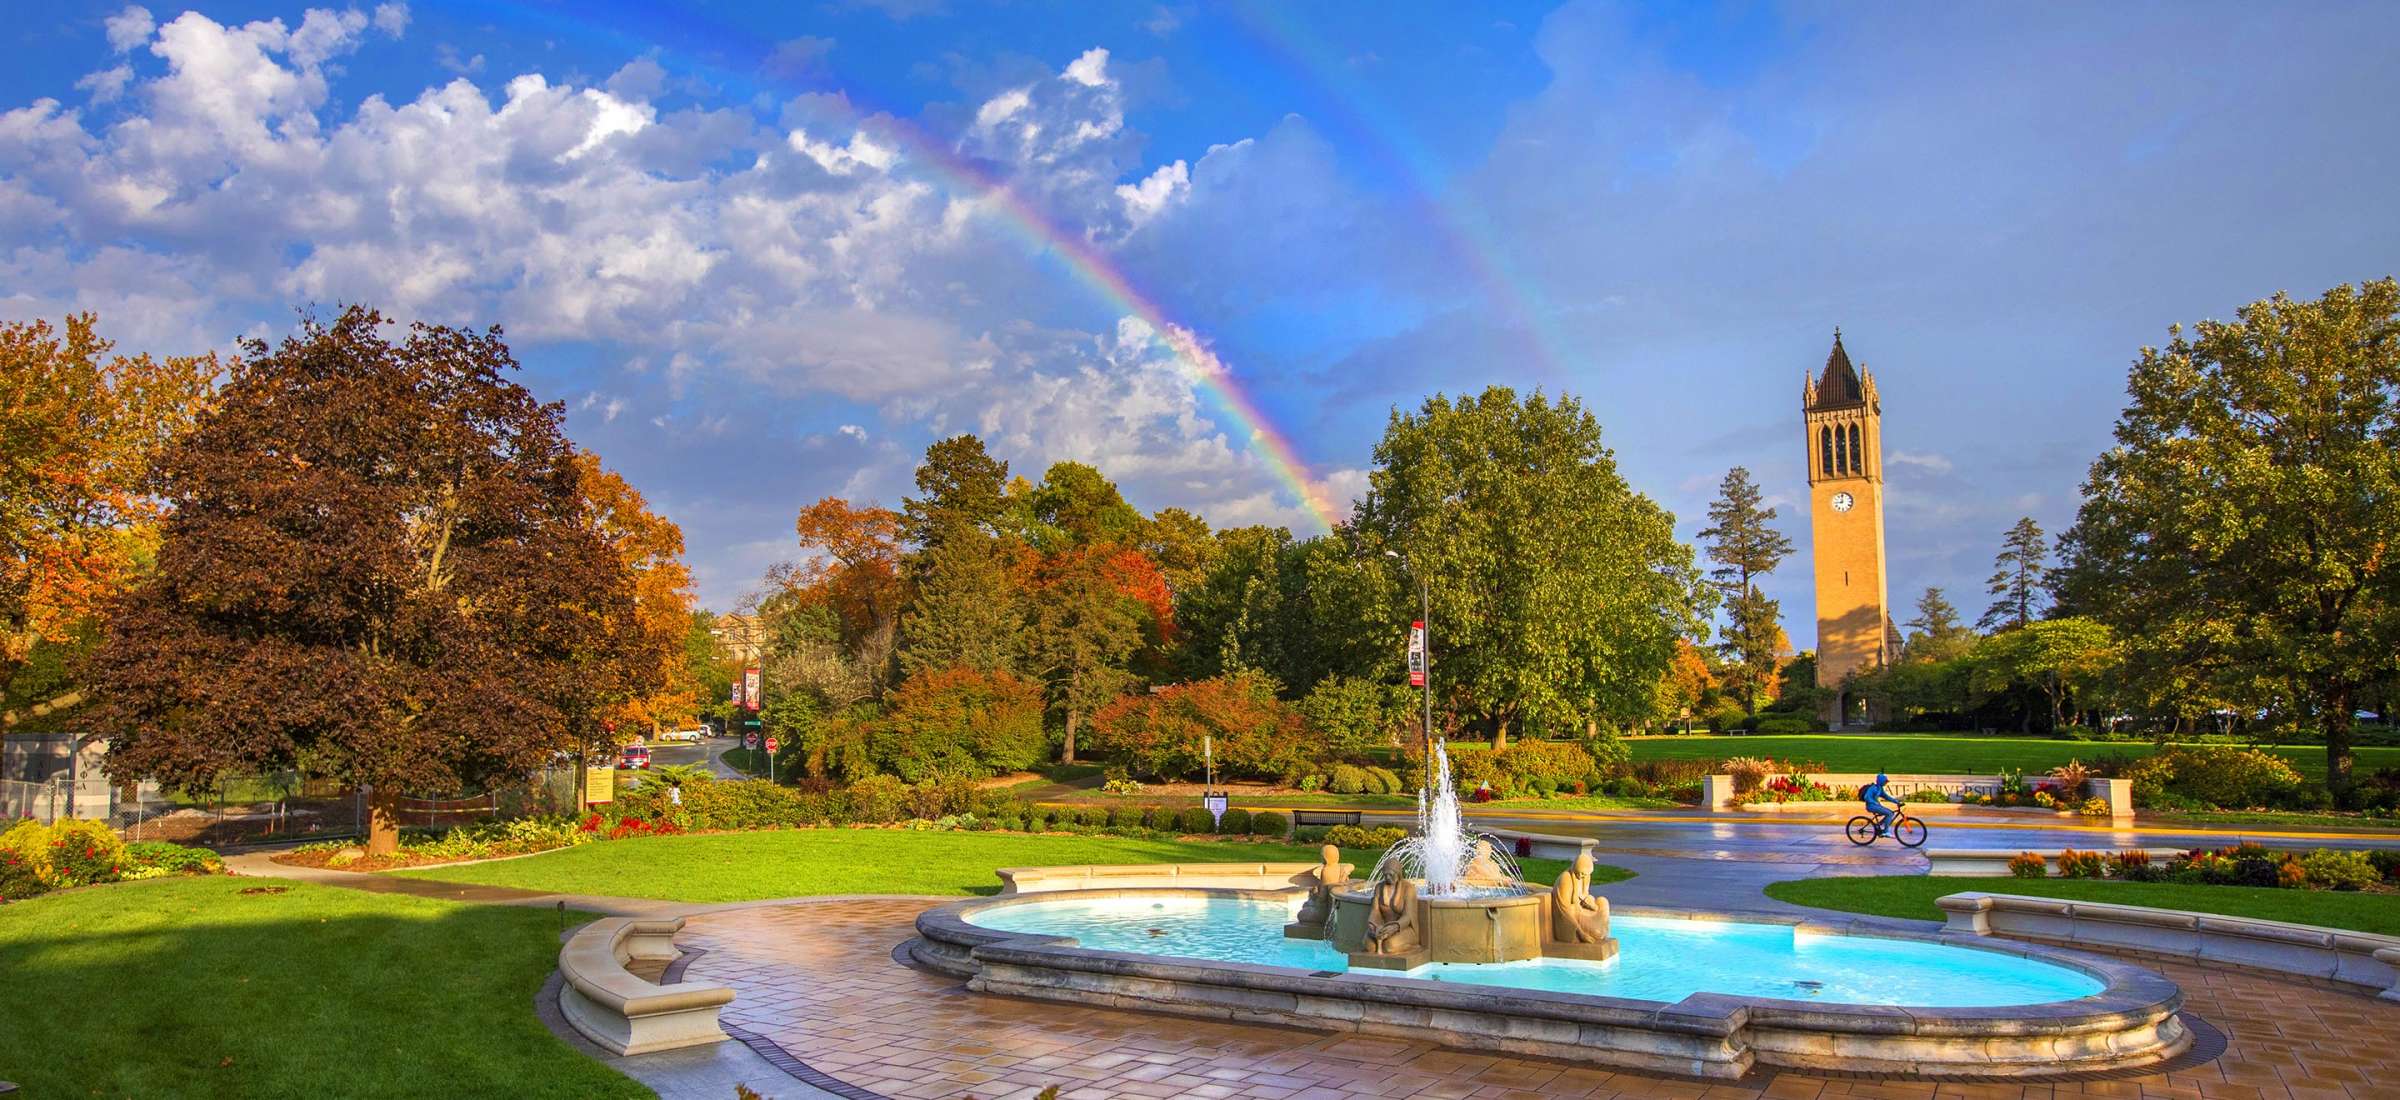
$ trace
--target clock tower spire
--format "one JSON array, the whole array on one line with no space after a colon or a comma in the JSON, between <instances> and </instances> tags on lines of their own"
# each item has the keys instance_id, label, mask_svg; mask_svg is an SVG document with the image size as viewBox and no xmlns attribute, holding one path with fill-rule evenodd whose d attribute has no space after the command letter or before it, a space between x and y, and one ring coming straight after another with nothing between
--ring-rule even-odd
<instances>
[{"instance_id":1,"label":"clock tower spire","mask_svg":"<svg viewBox=\"0 0 2400 1100\"><path fill-rule=\"evenodd\" d=\"M1836 729L1859 717L1874 721L1880 708L1849 697L1843 684L1852 673L1879 669L1895 657L1896 641L1890 617L1886 579L1879 399L1873 374L1853 367L1838 328L1822 372L1804 380L1803 405L1812 524L1817 620L1817 684L1832 694L1822 715Z\"/></svg>"}]
</instances>

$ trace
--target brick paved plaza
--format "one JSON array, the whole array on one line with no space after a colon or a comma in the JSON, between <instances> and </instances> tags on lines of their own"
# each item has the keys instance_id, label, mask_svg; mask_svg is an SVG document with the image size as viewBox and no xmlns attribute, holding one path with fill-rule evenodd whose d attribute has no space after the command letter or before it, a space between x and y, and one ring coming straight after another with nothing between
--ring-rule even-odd
<instances>
[{"instance_id":1,"label":"brick paved plaza","mask_svg":"<svg viewBox=\"0 0 2400 1100\"><path fill-rule=\"evenodd\" d=\"M732 985L738 991L726 1021L767 1038L816 1069L853 1087L892 1097L1028 1097L1053 1084L1069 1097L1128 1096L1331 1100L1360 1097L1467 1097L1513 1100L1552 1097L1994 1098L2067 1097L2360 1100L2400 1096L2400 1004L2247 972L2150 961L2188 993L2186 1011L2225 1035L2225 1052L2206 1063L2188 1056L2163 1073L2036 1084L1971 1084L1830 1078L1790 1072L1762 1073L1735 1085L1704 1083L1523 1058L1485 1055L1396 1040L1022 1001L969 993L959 981L905 967L890 958L929 901L843 900L731 910L692 918L679 942L708 952L691 963L687 978Z\"/></svg>"}]
</instances>

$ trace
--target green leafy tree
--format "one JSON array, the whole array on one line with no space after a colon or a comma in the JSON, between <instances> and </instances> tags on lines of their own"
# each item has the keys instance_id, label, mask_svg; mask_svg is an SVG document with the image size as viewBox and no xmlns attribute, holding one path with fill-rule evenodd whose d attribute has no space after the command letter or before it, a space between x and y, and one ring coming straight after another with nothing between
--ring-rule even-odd
<instances>
[{"instance_id":1,"label":"green leafy tree","mask_svg":"<svg viewBox=\"0 0 2400 1100\"><path fill-rule=\"evenodd\" d=\"M1746 714L1756 714L1760 691L1772 680L1784 638L1780 625L1780 603L1764 595L1756 580L1770 573L1793 551L1792 541L1771 526L1777 510L1763 506L1762 496L1745 468L1736 466L1723 477L1717 499L1708 507L1711 525L1698 534L1715 566L1709 572L1710 581L1722 596L1728 622L1720 648L1727 656L1728 689L1742 700Z\"/></svg>"},{"instance_id":2,"label":"green leafy tree","mask_svg":"<svg viewBox=\"0 0 2400 1100\"><path fill-rule=\"evenodd\" d=\"M1987 592L1996 598L1979 622L1979 628L1988 632L2020 628L2030 624L2040 612L2046 583L2049 549L2042 530L2031 517L2023 517L2004 535L2002 551L1994 559L1994 572L1987 582Z\"/></svg>"},{"instance_id":3,"label":"green leafy tree","mask_svg":"<svg viewBox=\"0 0 2400 1100\"><path fill-rule=\"evenodd\" d=\"M2114 633L2104 624L2081 616L2039 621L1988 638L1976 647L1973 658L1977 684L1988 690L2000 690L2012 684L2029 684L2048 701L2053 730L2064 725L2066 700L2077 693L2093 691L2117 665Z\"/></svg>"},{"instance_id":4,"label":"green leafy tree","mask_svg":"<svg viewBox=\"0 0 2400 1100\"><path fill-rule=\"evenodd\" d=\"M1288 529L1255 526L1224 531L1217 537L1214 563L1198 584L1177 596L1177 619L1183 637L1173 667L1182 680L1195 680L1252 670L1279 670L1284 662L1283 569L1285 552L1292 542Z\"/></svg>"},{"instance_id":5,"label":"green leafy tree","mask_svg":"<svg viewBox=\"0 0 2400 1100\"><path fill-rule=\"evenodd\" d=\"M921 550L930 551L959 536L989 537L1001 534L1006 526L1008 464L989 455L981 438L965 433L931 444L915 474L918 496L904 498L900 521L901 538Z\"/></svg>"},{"instance_id":6,"label":"green leafy tree","mask_svg":"<svg viewBox=\"0 0 2400 1100\"><path fill-rule=\"evenodd\" d=\"M903 621L899 663L904 674L914 676L935 669L963 667L989 672L1014 671L1025 656L1027 608L1010 560L1018 545L974 531L944 539L935 549L923 555L927 565Z\"/></svg>"},{"instance_id":7,"label":"green leafy tree","mask_svg":"<svg viewBox=\"0 0 2400 1100\"><path fill-rule=\"evenodd\" d=\"M1626 485L1593 417L1571 398L1551 399L1494 387L1472 397L1431 397L1414 415L1394 412L1376 451L1369 492L1356 509L1354 524L1369 545L1395 547L1431 586L1435 682L1461 717L1490 730L1498 744L1520 727L1580 735L1601 719L1628 721L1647 712L1679 639L1699 633L1705 600L1689 547L1674 540L1672 515ZM1415 599L1395 599L1388 613L1403 624L1416 616Z\"/></svg>"},{"instance_id":8,"label":"green leafy tree","mask_svg":"<svg viewBox=\"0 0 2400 1100\"><path fill-rule=\"evenodd\" d=\"M590 522L557 405L544 405L506 376L515 365L499 335L417 324L400 344L386 340L380 315L354 306L327 324L310 319L279 347L252 340L216 403L164 456L158 469L168 505L153 579L121 600L88 672L97 702L84 717L85 733L113 738L107 768L120 782L146 778L195 792L230 774L305 768L371 788L370 853L396 850L395 800L404 792L438 794L526 777L558 753L604 742L603 713L650 686L631 646L640 635L633 579L623 561Z\"/></svg>"},{"instance_id":9,"label":"green leafy tree","mask_svg":"<svg viewBox=\"0 0 2400 1100\"><path fill-rule=\"evenodd\" d=\"M1916 604L1917 616L1907 624L1913 631L1906 644L1903 655L1904 660L1941 661L1953 659L1972 649L1976 639L1975 632L1961 622L1957 611L1939 587L1927 587Z\"/></svg>"},{"instance_id":10,"label":"green leafy tree","mask_svg":"<svg viewBox=\"0 0 2400 1100\"><path fill-rule=\"evenodd\" d=\"M1029 501L1046 549L1056 545L1087 546L1105 544L1131 546L1138 545L1148 522L1124 500L1117 486L1093 467L1079 462L1058 462L1046 470L1042 484L1033 490Z\"/></svg>"},{"instance_id":11,"label":"green leafy tree","mask_svg":"<svg viewBox=\"0 0 2400 1100\"><path fill-rule=\"evenodd\" d=\"M1059 712L1063 720L1062 762L1075 762L1078 738L1085 718L1129 687L1134 680L1126 666L1142 644L1146 609L1115 582L1109 570L1106 552L1098 549L1070 549L1046 556L1035 568L1028 633L1028 664L1046 686L1051 707Z\"/></svg>"},{"instance_id":12,"label":"green leafy tree","mask_svg":"<svg viewBox=\"0 0 2400 1100\"><path fill-rule=\"evenodd\" d=\"M2116 445L2094 463L2065 557L2070 575L2059 586L2070 604L2096 612L2122 635L2148 642L2147 672L2170 667L2230 698L2247 699L2274 684L2292 712L2312 715L2325 736L2329 784L2342 791L2351 784L2355 712L2363 689L2392 673L2400 640L2400 407L2400 284L2390 279L2339 287L2310 302L2281 295L2243 307L2234 321L2202 321L2188 334L2178 326L2166 348L2144 348L2128 376L2129 401L2115 428Z\"/></svg>"},{"instance_id":13,"label":"green leafy tree","mask_svg":"<svg viewBox=\"0 0 2400 1100\"><path fill-rule=\"evenodd\" d=\"M1160 510L1143 526L1139 548L1156 562L1172 593L1178 598L1202 582L1216 559L1218 552L1214 533L1205 519L1184 509L1170 507Z\"/></svg>"},{"instance_id":14,"label":"green leafy tree","mask_svg":"<svg viewBox=\"0 0 2400 1100\"><path fill-rule=\"evenodd\" d=\"M1344 676L1325 676L1300 699L1298 708L1321 756L1358 761L1375 752L1393 747L1402 731L1408 731L1413 744L1416 719L1414 694L1395 685Z\"/></svg>"}]
</instances>

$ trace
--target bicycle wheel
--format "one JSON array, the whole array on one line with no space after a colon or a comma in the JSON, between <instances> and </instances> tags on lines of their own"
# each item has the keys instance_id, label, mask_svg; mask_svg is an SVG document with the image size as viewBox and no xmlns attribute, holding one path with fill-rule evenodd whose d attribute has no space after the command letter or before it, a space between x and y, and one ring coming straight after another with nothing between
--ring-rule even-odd
<instances>
[{"instance_id":1,"label":"bicycle wheel","mask_svg":"<svg viewBox=\"0 0 2400 1100\"><path fill-rule=\"evenodd\" d=\"M1913 817L1903 816L1895 822L1893 831L1895 839L1906 848L1916 848L1922 845L1927 838L1927 829L1922 821Z\"/></svg>"},{"instance_id":2,"label":"bicycle wheel","mask_svg":"<svg viewBox=\"0 0 2400 1100\"><path fill-rule=\"evenodd\" d=\"M1852 817L1847 826L1846 834L1851 843L1858 846L1870 846L1877 836L1874 819L1863 815Z\"/></svg>"}]
</instances>

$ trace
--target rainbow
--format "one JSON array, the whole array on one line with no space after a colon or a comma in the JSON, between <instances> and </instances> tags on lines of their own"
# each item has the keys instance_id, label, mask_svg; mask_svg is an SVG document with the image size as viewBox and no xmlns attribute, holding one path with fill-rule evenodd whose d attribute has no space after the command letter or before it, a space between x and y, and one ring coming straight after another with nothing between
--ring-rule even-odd
<instances>
[{"instance_id":1,"label":"rainbow","mask_svg":"<svg viewBox=\"0 0 2400 1100\"><path fill-rule=\"evenodd\" d=\"M1176 322L1153 296L1143 293L1120 265L924 130L901 120L899 110L863 111L846 88L839 95L855 125L897 143L913 163L982 198L1006 226L1036 250L1056 254L1076 280L1111 308L1144 321L1217 407L1246 431L1248 448L1306 512L1328 531L1346 520L1324 484L1313 476L1291 440L1191 326ZM500 5L563 34L608 39L637 55L659 49L662 40L699 36L736 57L763 58L759 36L720 22L698 9L678 9L669 22L658 22L661 13L637 6L591 4L577 10L575 17L520 1ZM734 71L684 50L678 59L734 85L758 80L754 73ZM617 28L645 24L650 36L638 37Z\"/></svg>"}]
</instances>

